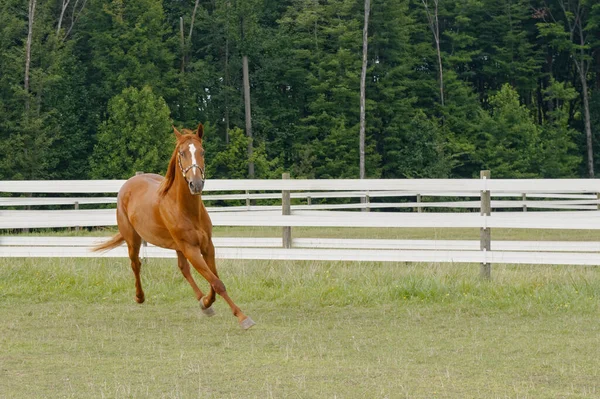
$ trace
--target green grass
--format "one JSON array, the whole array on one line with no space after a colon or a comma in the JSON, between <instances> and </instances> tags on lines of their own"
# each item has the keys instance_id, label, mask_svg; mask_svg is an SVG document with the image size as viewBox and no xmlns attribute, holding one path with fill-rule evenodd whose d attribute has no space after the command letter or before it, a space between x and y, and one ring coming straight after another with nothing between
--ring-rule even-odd
<instances>
[{"instance_id":1,"label":"green grass","mask_svg":"<svg viewBox=\"0 0 600 399\"><path fill-rule=\"evenodd\" d=\"M142 306L134 303L133 277L126 259L0 259L0 398L66 397L155 398L478 398L600 398L600 324L600 269L593 267L569 267L493 265L493 280L488 283L477 278L479 265L437 264L221 261L218 267L234 301L258 323L252 330L242 332L223 300L215 302L216 317L203 318L189 286L180 274L174 260L151 260L143 266L143 282L147 300ZM208 286L197 277L203 289Z\"/></svg>"}]
</instances>

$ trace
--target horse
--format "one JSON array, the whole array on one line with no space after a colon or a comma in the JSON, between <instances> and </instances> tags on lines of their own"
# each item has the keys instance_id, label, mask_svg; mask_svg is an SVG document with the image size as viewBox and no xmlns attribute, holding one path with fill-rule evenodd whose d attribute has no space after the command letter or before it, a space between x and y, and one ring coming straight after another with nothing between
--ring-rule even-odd
<instances>
[{"instance_id":1,"label":"horse","mask_svg":"<svg viewBox=\"0 0 600 399\"><path fill-rule=\"evenodd\" d=\"M157 246L175 250L177 255L179 269L192 288L204 314L210 316L215 314L212 304L215 300L215 293L222 297L228 304L243 330L255 325L254 321L243 313L229 296L223 283L218 276L215 260L215 251L212 239L212 223L201 196L205 181L205 163L202 142L204 131L203 125L199 124L197 130L182 129L183 134L173 126L176 142L165 177L155 174L141 174L128 179L118 192L116 213L119 232L110 240L94 247L92 251L108 251L126 242L135 280L135 301L141 304L145 299L140 277L141 267L139 253L142 240ZM206 296L200 290L190 272L189 262L209 283L211 288Z\"/></svg>"}]
</instances>

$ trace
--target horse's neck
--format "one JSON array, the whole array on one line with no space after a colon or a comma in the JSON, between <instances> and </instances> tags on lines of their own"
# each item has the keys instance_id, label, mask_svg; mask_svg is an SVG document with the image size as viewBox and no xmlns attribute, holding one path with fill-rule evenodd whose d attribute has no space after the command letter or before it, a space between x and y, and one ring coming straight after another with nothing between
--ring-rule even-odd
<instances>
[{"instance_id":1,"label":"horse's neck","mask_svg":"<svg viewBox=\"0 0 600 399\"><path fill-rule=\"evenodd\" d=\"M191 216L199 215L202 204L202 200L200 195L192 195L184 178L179 173L175 178L175 180L169 192L173 197L179 208L182 212Z\"/></svg>"}]
</instances>

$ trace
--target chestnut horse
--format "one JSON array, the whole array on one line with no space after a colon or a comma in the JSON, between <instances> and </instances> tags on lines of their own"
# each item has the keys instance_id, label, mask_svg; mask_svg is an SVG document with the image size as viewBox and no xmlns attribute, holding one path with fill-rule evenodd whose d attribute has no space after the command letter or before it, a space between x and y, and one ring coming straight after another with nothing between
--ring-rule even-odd
<instances>
[{"instance_id":1,"label":"chestnut horse","mask_svg":"<svg viewBox=\"0 0 600 399\"><path fill-rule=\"evenodd\" d=\"M139 303L143 303L145 299L141 284L140 275L141 264L139 254L142 239L154 245L175 250L177 254L179 268L194 291L203 313L209 316L215 315L211 306L215 300L215 293L220 295L228 303L243 329L247 329L256 324L245 315L229 296L222 281L218 277L215 261L215 250L212 241L212 223L201 197L205 179L204 171L205 165L202 145L203 127L201 123L195 132L184 128L184 135L173 127L177 140L165 177L154 174L144 174L133 177L126 181L118 193L117 210L118 233L109 241L93 248L94 252L112 249L126 242L135 278L136 294L134 299ZM188 261L210 284L209 292L205 297L191 275Z\"/></svg>"}]
</instances>

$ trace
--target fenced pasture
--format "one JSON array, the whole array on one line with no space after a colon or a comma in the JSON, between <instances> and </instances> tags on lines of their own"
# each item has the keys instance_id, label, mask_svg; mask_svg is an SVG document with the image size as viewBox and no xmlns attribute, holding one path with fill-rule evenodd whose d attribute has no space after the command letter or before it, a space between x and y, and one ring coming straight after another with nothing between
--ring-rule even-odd
<instances>
[{"instance_id":1,"label":"fenced pasture","mask_svg":"<svg viewBox=\"0 0 600 399\"><path fill-rule=\"evenodd\" d=\"M191 290L171 258L150 246L145 249L147 258L141 269L147 303L135 304L132 272L120 249L108 257L84 257L91 242L101 239L73 229L88 222L105 223L111 209L27 209L14 194L10 211L0 210L0 223L11 226L0 239L0 397L237 398L479 398L484 397L587 398L600 396L600 326L600 271L598 267L597 180L540 182L500 181L492 193L492 216L480 216L481 189L489 190L496 181L453 181L453 191L440 191L440 182L387 182L388 186L369 186L369 194L394 190L395 197L370 197L355 182L331 183L260 183L255 191L244 182L234 182L237 193L226 193L220 182L207 182L221 196L240 196L213 201L212 207L234 200L238 209L213 211L220 275L238 304L258 323L253 329L244 332L232 321L225 301L217 300L215 318L203 318ZM359 226L343 226L348 210L297 209L293 206L351 205L357 208L375 207L376 198L403 205L383 212L353 212ZM55 182L34 184L44 194L52 186L86 199L90 184L75 182L65 187ZM313 254L350 251L365 251L363 261L319 260ZM50 219L71 230L17 234L17 229L49 228L44 217L52 212L59 216ZM292 215L282 215L277 200L289 188ZM481 228L492 229L492 251L480 250ZM491 280L479 278L481 259L495 262ZM345 203L317 200L319 193L330 195L357 194ZM0 183L0 191L26 192L32 185ZM106 186L92 188L113 198L118 182L100 182ZM519 255L514 263L484 257L494 252ZM291 248L284 248L283 226L292 226ZM300 252L312 254L309 260L297 260L289 255ZM470 262L456 261L446 255L475 256ZM276 196L264 203L251 195ZM258 252L263 259L249 259L249 250ZM38 201L34 208L47 199L34 196L26 199ZM411 256L431 257L424 261L412 260ZM269 254L284 254L279 261ZM525 263L536 256L541 262ZM259 208L278 205L278 210Z\"/></svg>"}]
</instances>

